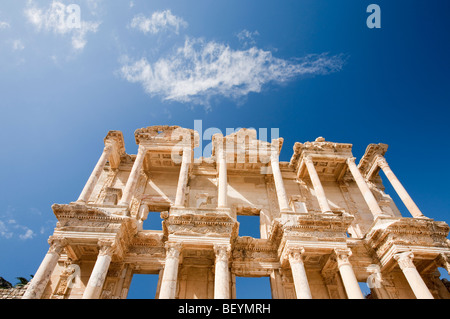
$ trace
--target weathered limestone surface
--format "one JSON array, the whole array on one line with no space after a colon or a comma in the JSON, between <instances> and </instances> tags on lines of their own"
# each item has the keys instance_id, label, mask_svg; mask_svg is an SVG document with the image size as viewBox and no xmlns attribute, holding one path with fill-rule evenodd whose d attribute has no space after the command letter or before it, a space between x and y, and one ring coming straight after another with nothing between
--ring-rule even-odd
<instances>
[{"instance_id":1,"label":"weathered limestone surface","mask_svg":"<svg viewBox=\"0 0 450 319\"><path fill-rule=\"evenodd\" d=\"M54 204L52 208L58 222L49 242L51 246L22 298L117 298L126 299L133 274L158 274L160 278L155 298L208 298L227 299L236 297L236 277L270 277L272 298L327 299L364 298L358 283L370 283L371 298L450 298L448 289L439 278L438 268L450 270L449 225L426 217L426 206L419 209L387 162L385 144L370 144L357 165L353 156L351 144L330 142L321 137L312 142L295 143L290 162L279 161L283 138L275 139L269 142L256 139L256 130L243 129L227 136L213 135L211 158L193 159L194 150L199 144L199 132L175 126L150 126L135 131L138 155L126 154L121 131L110 131L105 139L105 147L78 199L69 204ZM238 220L241 215L259 216L260 237L243 236ZM384 181L391 183L412 216L403 216L390 196L384 192L380 171L387 175ZM158 229L147 229L148 220L161 225Z\"/></svg>"}]
</instances>

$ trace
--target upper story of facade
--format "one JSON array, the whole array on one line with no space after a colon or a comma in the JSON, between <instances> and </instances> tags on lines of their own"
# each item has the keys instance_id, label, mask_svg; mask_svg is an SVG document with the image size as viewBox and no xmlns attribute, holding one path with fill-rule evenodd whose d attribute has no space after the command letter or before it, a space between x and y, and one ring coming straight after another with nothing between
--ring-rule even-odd
<instances>
[{"instance_id":1,"label":"upper story of facade","mask_svg":"<svg viewBox=\"0 0 450 319\"><path fill-rule=\"evenodd\" d=\"M77 202L94 206L114 214L121 214L136 218L141 224L147 217L148 212L181 211L194 211L198 212L221 211L233 217L240 215L260 215L260 238L268 238L274 220L292 215L348 216L352 221L347 231L349 237L362 238L369 230L377 216L401 217L400 211L390 196L384 192L384 187L379 172L383 170L387 178L413 217L425 218L389 167L384 156L387 150L387 144L370 144L357 165L352 153L352 144L331 142L321 137L312 142L295 143L292 156L289 162L279 161L279 154L283 145L282 137L269 142L257 139L256 131L252 129L243 129L226 136L217 133L212 137L210 158L194 158L195 149L199 146L199 135L196 131L176 126L153 126L136 130L134 136L139 149L136 155L126 153L121 131L110 131L104 139L105 148Z\"/></svg>"}]
</instances>

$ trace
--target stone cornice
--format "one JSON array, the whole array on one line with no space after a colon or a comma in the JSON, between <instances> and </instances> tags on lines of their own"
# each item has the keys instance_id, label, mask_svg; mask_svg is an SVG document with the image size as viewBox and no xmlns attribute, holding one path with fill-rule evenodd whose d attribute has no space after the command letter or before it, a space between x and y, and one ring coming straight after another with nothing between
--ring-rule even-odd
<instances>
[{"instance_id":1,"label":"stone cornice","mask_svg":"<svg viewBox=\"0 0 450 319\"><path fill-rule=\"evenodd\" d=\"M366 176L371 170L371 169L375 163L376 159L378 155L384 156L388 148L387 144L380 143L378 144L369 144L366 149L365 153L359 162L358 167L361 172L362 175L366 177Z\"/></svg>"},{"instance_id":2,"label":"stone cornice","mask_svg":"<svg viewBox=\"0 0 450 319\"><path fill-rule=\"evenodd\" d=\"M326 141L323 137L319 137L313 142L307 142L303 143L297 142L294 145L293 150L294 152L291 158L289 165L297 171L300 164L302 158L308 156L338 156L349 157L353 156L352 153L352 144L346 143L338 143Z\"/></svg>"},{"instance_id":3,"label":"stone cornice","mask_svg":"<svg viewBox=\"0 0 450 319\"><path fill-rule=\"evenodd\" d=\"M159 125L137 129L134 134L136 142L138 145L142 143L151 143L149 144L160 143L166 145L170 144L174 146L176 145L185 144L193 149L193 148L198 146L199 142L199 137L198 132L191 129L183 128L179 126Z\"/></svg>"}]
</instances>

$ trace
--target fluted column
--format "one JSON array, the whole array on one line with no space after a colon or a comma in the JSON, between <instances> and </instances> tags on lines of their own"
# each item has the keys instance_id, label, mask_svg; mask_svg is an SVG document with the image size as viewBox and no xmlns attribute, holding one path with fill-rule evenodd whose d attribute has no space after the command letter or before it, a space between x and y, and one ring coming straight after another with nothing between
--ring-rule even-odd
<instances>
[{"instance_id":1,"label":"fluted column","mask_svg":"<svg viewBox=\"0 0 450 319\"><path fill-rule=\"evenodd\" d=\"M189 148L184 148L183 151L182 159L179 176L177 187L175 202L175 206L179 207L183 207L184 206L185 196L188 179L189 168L191 160L191 149Z\"/></svg>"},{"instance_id":2,"label":"fluted column","mask_svg":"<svg viewBox=\"0 0 450 319\"><path fill-rule=\"evenodd\" d=\"M101 294L104 283L111 261L114 250L113 241L111 240L99 240L99 253L95 264L90 276L89 280L82 297L84 299L99 299Z\"/></svg>"},{"instance_id":3,"label":"fluted column","mask_svg":"<svg viewBox=\"0 0 450 319\"><path fill-rule=\"evenodd\" d=\"M280 211L291 211L288 200L283 180L281 172L279 165L279 155L278 150L272 147L271 154L271 166L275 185Z\"/></svg>"},{"instance_id":4,"label":"fluted column","mask_svg":"<svg viewBox=\"0 0 450 319\"><path fill-rule=\"evenodd\" d=\"M353 270L352 266L349 261L349 257L351 256L351 249L335 249L339 271L346 291L347 295L349 299L364 299L364 298Z\"/></svg>"},{"instance_id":5,"label":"fluted column","mask_svg":"<svg viewBox=\"0 0 450 319\"><path fill-rule=\"evenodd\" d=\"M214 249L216 257L215 262L215 271L214 294L214 299L230 299L230 271L228 266L230 253L230 245L223 244L225 245L217 244L219 245L214 245Z\"/></svg>"},{"instance_id":6,"label":"fluted column","mask_svg":"<svg viewBox=\"0 0 450 319\"><path fill-rule=\"evenodd\" d=\"M227 172L226 153L224 149L223 141L220 137L218 145L219 145L217 155L217 163L219 167L218 186L218 207L223 208L227 207L227 189L228 185L227 178Z\"/></svg>"},{"instance_id":7,"label":"fluted column","mask_svg":"<svg viewBox=\"0 0 450 319\"><path fill-rule=\"evenodd\" d=\"M176 295L179 260L182 247L180 243L166 243L166 258L164 267L164 271L161 283L159 298L162 299L175 299Z\"/></svg>"},{"instance_id":8,"label":"fluted column","mask_svg":"<svg viewBox=\"0 0 450 319\"><path fill-rule=\"evenodd\" d=\"M23 299L40 299L48 283L52 273L57 263L60 256L62 250L66 244L66 240L62 238L52 237L51 236L49 240L50 247L46 255L40 265L35 275L30 282L30 284L27 289L22 298Z\"/></svg>"},{"instance_id":9,"label":"fluted column","mask_svg":"<svg viewBox=\"0 0 450 319\"><path fill-rule=\"evenodd\" d=\"M350 170L350 171L354 178L369 208L374 217L380 216L384 214L380 208L376 199L356 165L354 156L347 159L347 164Z\"/></svg>"},{"instance_id":10,"label":"fluted column","mask_svg":"<svg viewBox=\"0 0 450 319\"><path fill-rule=\"evenodd\" d=\"M312 297L305 269L303 260L304 250L303 248L289 248L288 253L288 257L292 273L297 299L312 299Z\"/></svg>"},{"instance_id":11,"label":"fluted column","mask_svg":"<svg viewBox=\"0 0 450 319\"><path fill-rule=\"evenodd\" d=\"M328 213L326 214L332 213L332 211L329 205L322 185L316 170L315 169L313 161L311 157L309 156L308 156L304 158L305 164L307 168L309 176L313 185L318 202L322 213Z\"/></svg>"},{"instance_id":12,"label":"fluted column","mask_svg":"<svg viewBox=\"0 0 450 319\"><path fill-rule=\"evenodd\" d=\"M139 177L139 174L142 167L145 156L147 150L143 146L139 146L138 153L133 165L131 172L129 176L119 205L124 206L128 206L130 202Z\"/></svg>"},{"instance_id":13,"label":"fluted column","mask_svg":"<svg viewBox=\"0 0 450 319\"><path fill-rule=\"evenodd\" d=\"M77 201L79 203L87 203L98 180L106 163L108 160L114 148L114 147L110 142L105 145L102 154L97 163L89 178L82 191Z\"/></svg>"},{"instance_id":14,"label":"fluted column","mask_svg":"<svg viewBox=\"0 0 450 319\"><path fill-rule=\"evenodd\" d=\"M409 284L417 299L434 299L434 298L420 275L415 266L413 262L414 254L409 251L395 254L394 258L398 263L406 278Z\"/></svg>"},{"instance_id":15,"label":"fluted column","mask_svg":"<svg viewBox=\"0 0 450 319\"><path fill-rule=\"evenodd\" d=\"M405 189L391 169L388 164L386 160L383 156L378 156L376 163L381 168L391 184L404 204L407 208L413 217L418 218L423 218L425 217Z\"/></svg>"}]
</instances>

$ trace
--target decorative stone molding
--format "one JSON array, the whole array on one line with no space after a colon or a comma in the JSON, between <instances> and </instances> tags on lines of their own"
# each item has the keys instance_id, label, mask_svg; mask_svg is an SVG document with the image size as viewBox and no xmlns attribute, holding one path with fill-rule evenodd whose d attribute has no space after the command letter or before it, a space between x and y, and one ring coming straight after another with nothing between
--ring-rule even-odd
<instances>
[{"instance_id":1,"label":"decorative stone molding","mask_svg":"<svg viewBox=\"0 0 450 319\"><path fill-rule=\"evenodd\" d=\"M413 262L414 256L415 255L411 252L401 252L403 253L398 253L394 255L394 259L395 259L402 270L403 270L407 268L415 268L415 266Z\"/></svg>"},{"instance_id":2,"label":"decorative stone molding","mask_svg":"<svg viewBox=\"0 0 450 319\"><path fill-rule=\"evenodd\" d=\"M55 236L50 236L48 240L50 247L48 251L49 253L53 253L60 254L61 252L68 243L67 239L63 237Z\"/></svg>"},{"instance_id":3,"label":"decorative stone molding","mask_svg":"<svg viewBox=\"0 0 450 319\"><path fill-rule=\"evenodd\" d=\"M231 246L227 244L215 244L214 246L214 250L216 258L216 262L219 261L227 261L230 259L231 253Z\"/></svg>"},{"instance_id":4,"label":"decorative stone molding","mask_svg":"<svg viewBox=\"0 0 450 319\"><path fill-rule=\"evenodd\" d=\"M342 249L344 248L340 248L338 249L334 249L335 255L336 253L336 258L338 266L339 267L341 267L343 265L351 265L349 261L349 257L352 255L352 251L348 248Z\"/></svg>"},{"instance_id":5,"label":"decorative stone molding","mask_svg":"<svg viewBox=\"0 0 450 319\"><path fill-rule=\"evenodd\" d=\"M173 243L167 242L165 246L166 254L166 259L169 258L173 258L177 259L181 256L180 255L182 248L182 244L180 243Z\"/></svg>"},{"instance_id":6,"label":"decorative stone molding","mask_svg":"<svg viewBox=\"0 0 450 319\"><path fill-rule=\"evenodd\" d=\"M110 239L101 239L98 241L99 251L99 256L112 256L115 251L116 248L115 241Z\"/></svg>"}]
</instances>

